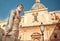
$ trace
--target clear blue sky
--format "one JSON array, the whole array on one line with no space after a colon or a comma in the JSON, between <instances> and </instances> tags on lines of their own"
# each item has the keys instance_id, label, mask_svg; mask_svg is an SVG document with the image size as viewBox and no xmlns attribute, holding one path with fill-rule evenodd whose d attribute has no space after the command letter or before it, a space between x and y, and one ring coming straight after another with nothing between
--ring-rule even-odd
<instances>
[{"instance_id":1,"label":"clear blue sky","mask_svg":"<svg viewBox=\"0 0 60 41\"><path fill-rule=\"evenodd\" d=\"M35 0L0 0L0 20L5 20L7 18L9 14L12 9L15 9L16 5L20 3L23 4L24 8L24 10L23 11L21 14L21 15L25 14L23 13L25 11L26 11L30 10L32 6L35 2ZM48 8L49 12L50 11L60 10L60 0L41 0L41 3L45 5L44 6Z\"/></svg>"}]
</instances>

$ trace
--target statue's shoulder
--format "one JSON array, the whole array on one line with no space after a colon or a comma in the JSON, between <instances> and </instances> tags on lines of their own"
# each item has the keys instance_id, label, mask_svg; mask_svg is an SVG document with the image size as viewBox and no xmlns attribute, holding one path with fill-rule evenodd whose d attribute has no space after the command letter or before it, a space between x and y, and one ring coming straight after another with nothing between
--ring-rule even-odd
<instances>
[{"instance_id":1,"label":"statue's shoulder","mask_svg":"<svg viewBox=\"0 0 60 41\"><path fill-rule=\"evenodd\" d=\"M16 10L11 10L11 15L15 15L16 14Z\"/></svg>"},{"instance_id":2,"label":"statue's shoulder","mask_svg":"<svg viewBox=\"0 0 60 41\"><path fill-rule=\"evenodd\" d=\"M11 12L16 12L16 10L11 10Z\"/></svg>"}]
</instances>

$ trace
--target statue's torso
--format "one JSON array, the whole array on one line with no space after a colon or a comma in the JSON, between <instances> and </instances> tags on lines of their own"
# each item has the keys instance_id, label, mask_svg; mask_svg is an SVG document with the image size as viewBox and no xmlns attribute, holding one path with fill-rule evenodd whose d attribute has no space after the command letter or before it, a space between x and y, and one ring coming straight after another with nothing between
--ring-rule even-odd
<instances>
[{"instance_id":1,"label":"statue's torso","mask_svg":"<svg viewBox=\"0 0 60 41\"><path fill-rule=\"evenodd\" d=\"M18 30L19 28L20 16L15 16L14 19L13 24L13 28L12 31L13 29Z\"/></svg>"}]
</instances>

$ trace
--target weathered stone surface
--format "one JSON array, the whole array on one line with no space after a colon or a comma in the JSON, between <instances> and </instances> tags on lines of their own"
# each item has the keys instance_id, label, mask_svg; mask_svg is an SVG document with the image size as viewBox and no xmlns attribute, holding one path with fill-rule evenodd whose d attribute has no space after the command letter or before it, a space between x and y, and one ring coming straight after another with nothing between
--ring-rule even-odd
<instances>
[{"instance_id":1,"label":"weathered stone surface","mask_svg":"<svg viewBox=\"0 0 60 41\"><path fill-rule=\"evenodd\" d=\"M2 41L2 29L0 27L0 41Z\"/></svg>"},{"instance_id":2,"label":"weathered stone surface","mask_svg":"<svg viewBox=\"0 0 60 41\"><path fill-rule=\"evenodd\" d=\"M3 36L3 37L2 41L15 41L15 37L13 36L12 36L6 35L8 36Z\"/></svg>"}]
</instances>

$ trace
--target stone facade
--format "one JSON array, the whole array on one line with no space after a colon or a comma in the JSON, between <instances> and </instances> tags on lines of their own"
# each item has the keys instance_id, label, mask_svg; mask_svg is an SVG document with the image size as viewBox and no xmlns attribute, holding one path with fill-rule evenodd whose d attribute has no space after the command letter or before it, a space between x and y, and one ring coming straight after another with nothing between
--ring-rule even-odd
<instances>
[{"instance_id":1,"label":"stone facade","mask_svg":"<svg viewBox=\"0 0 60 41\"><path fill-rule=\"evenodd\" d=\"M19 37L18 38L22 41L42 41L42 37L41 33L42 35L40 28L41 21L45 26L44 33L44 41L60 41L60 22L59 24L60 20L59 22L60 18L60 11L56 11L48 12L48 8L46 8L42 3L41 5L40 0L36 0L36 3L32 6L31 10L27 11L24 12L24 16L21 16L21 20L19 32ZM4 24L5 26L7 23L7 21L3 22L0 23L0 24L2 28L5 28Z\"/></svg>"}]
</instances>

